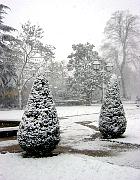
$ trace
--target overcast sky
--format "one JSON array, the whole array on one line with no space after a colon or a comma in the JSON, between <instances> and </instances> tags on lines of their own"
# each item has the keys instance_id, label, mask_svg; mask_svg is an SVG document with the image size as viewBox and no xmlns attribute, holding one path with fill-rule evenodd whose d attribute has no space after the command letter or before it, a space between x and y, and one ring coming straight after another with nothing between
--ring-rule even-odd
<instances>
[{"instance_id":1,"label":"overcast sky","mask_svg":"<svg viewBox=\"0 0 140 180\"><path fill-rule=\"evenodd\" d=\"M84 43L89 42L95 45L97 50L101 44L101 40L103 39L103 33L106 22L110 19L111 14L117 10L129 10L132 14L136 15L140 15L140 0L0 0L0 4L1 3L10 7L11 9L6 16L5 23L14 27L18 29L22 26L20 25L23 24L29 20L33 23L41 26L45 32L45 42L52 45L56 46L56 60L65 60L72 51L71 44L78 43Z\"/></svg>"}]
</instances>

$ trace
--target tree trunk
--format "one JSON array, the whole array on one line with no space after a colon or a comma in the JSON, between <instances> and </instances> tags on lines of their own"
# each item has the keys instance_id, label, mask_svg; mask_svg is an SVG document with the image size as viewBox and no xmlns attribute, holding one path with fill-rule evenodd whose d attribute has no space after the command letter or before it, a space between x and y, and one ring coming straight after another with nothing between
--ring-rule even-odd
<instances>
[{"instance_id":1,"label":"tree trunk","mask_svg":"<svg viewBox=\"0 0 140 180\"><path fill-rule=\"evenodd\" d=\"M124 99L127 99L127 95L126 90L124 76L122 71L121 73L121 79L122 91L122 95Z\"/></svg>"},{"instance_id":2,"label":"tree trunk","mask_svg":"<svg viewBox=\"0 0 140 180\"><path fill-rule=\"evenodd\" d=\"M19 109L22 109L22 93L20 85L18 88L18 99L19 105Z\"/></svg>"},{"instance_id":3,"label":"tree trunk","mask_svg":"<svg viewBox=\"0 0 140 180\"><path fill-rule=\"evenodd\" d=\"M121 77L122 89L122 94L124 99L127 99L126 90L124 76L124 69L126 61L126 45L124 42L123 49L123 59L120 70ZM126 41L126 40L125 39L125 41Z\"/></svg>"},{"instance_id":4,"label":"tree trunk","mask_svg":"<svg viewBox=\"0 0 140 180\"><path fill-rule=\"evenodd\" d=\"M86 105L91 105L91 100L92 96L91 98L91 94L92 93L88 92L86 94Z\"/></svg>"}]
</instances>

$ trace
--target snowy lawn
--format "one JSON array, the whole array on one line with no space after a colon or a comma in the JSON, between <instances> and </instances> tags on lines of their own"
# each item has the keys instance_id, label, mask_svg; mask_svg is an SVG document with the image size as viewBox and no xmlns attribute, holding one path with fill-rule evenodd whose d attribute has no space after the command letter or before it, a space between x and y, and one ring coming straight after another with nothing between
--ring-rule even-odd
<instances>
[{"instance_id":1,"label":"snowy lawn","mask_svg":"<svg viewBox=\"0 0 140 180\"><path fill-rule=\"evenodd\" d=\"M60 154L56 156L44 158L23 158L21 153L14 153L0 154L0 180L16 180L14 179L23 180L27 179L32 180L46 180L44 179L53 180L86 180L84 179L92 180L96 179L103 180L109 180L107 179L115 180L119 179L126 180L136 180L140 179L140 112L140 108L138 108L132 104L130 105L124 105L126 116L128 122L126 131L123 138L115 139L117 140L112 139L103 141L99 139L98 122L99 115L100 109L100 105L89 106L57 107L58 115L60 117L61 137L60 147L70 149L66 152ZM24 111L0 111L0 119L3 120L16 120L20 120ZM11 140L3 141L3 139L0 143L0 148L14 145L18 144L16 140Z\"/></svg>"}]
</instances>

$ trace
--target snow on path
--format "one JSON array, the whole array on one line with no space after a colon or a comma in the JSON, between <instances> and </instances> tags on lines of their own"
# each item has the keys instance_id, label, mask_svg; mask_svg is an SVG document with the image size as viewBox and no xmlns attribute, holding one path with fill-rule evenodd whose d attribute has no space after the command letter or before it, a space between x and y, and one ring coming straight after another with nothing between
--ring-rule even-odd
<instances>
[{"instance_id":1,"label":"snow on path","mask_svg":"<svg viewBox=\"0 0 140 180\"><path fill-rule=\"evenodd\" d=\"M108 162L112 164L115 164L121 166L126 166L135 168L140 170L140 150L138 150L134 149L136 150L131 150L123 152L121 152L117 155L113 156L100 157L96 157L97 160L101 160L103 162Z\"/></svg>"},{"instance_id":2,"label":"snow on path","mask_svg":"<svg viewBox=\"0 0 140 180\"><path fill-rule=\"evenodd\" d=\"M60 120L60 128L62 133L61 134L61 144L65 145L72 146L76 143L82 142L81 141L85 138L89 138L92 134L96 133L94 132L96 131L90 128L77 123L75 122L78 122L92 120L94 115L86 115L82 116L70 117L68 119L64 119Z\"/></svg>"},{"instance_id":3,"label":"snow on path","mask_svg":"<svg viewBox=\"0 0 140 180\"><path fill-rule=\"evenodd\" d=\"M139 180L140 178L140 170L128 167L120 167L116 165L112 165L104 162L99 161L92 157L89 157L85 155L78 155L62 154L54 157L42 158L22 158L20 154L7 154L1 155L0 153L0 180L14 180L18 179L19 180L52 180L86 180L84 179L91 180L126 180Z\"/></svg>"}]
</instances>

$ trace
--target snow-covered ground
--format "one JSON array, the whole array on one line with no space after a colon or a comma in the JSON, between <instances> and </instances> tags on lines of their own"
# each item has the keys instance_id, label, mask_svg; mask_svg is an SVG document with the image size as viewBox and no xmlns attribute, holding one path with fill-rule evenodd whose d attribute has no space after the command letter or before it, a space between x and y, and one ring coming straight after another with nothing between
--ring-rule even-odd
<instances>
[{"instance_id":1,"label":"snow-covered ground","mask_svg":"<svg viewBox=\"0 0 140 180\"><path fill-rule=\"evenodd\" d=\"M62 154L54 157L42 158L36 159L38 158L22 158L20 154L8 154L2 155L1 153L0 158L0 172L1 170L0 176L0 180L55 180L119 180L139 180L140 174L140 170L128 167L121 167L116 165L112 165L107 163L96 160L95 158L83 155Z\"/></svg>"},{"instance_id":2,"label":"snow-covered ground","mask_svg":"<svg viewBox=\"0 0 140 180\"><path fill-rule=\"evenodd\" d=\"M16 180L14 179L23 180L27 179L32 180L51 180L86 180L84 179L93 180L97 179L102 180L118 180L116 179L125 180L140 180L140 112L140 108L138 108L133 104L129 105L124 105L127 121L127 129L124 134L124 138L120 138L115 140L103 141L99 139L98 135L99 133L97 128L100 109L100 105L88 106L81 106L57 107L58 116L64 118L60 118L61 136L61 141L59 145L62 147L68 147L72 150L73 149L79 153L71 154L70 150L69 153L62 153L56 156L44 158L23 158L21 153L14 153L0 154L0 180ZM24 111L0 111L0 120L20 120ZM15 145L18 142L15 140L9 140L0 142L0 147L3 147ZM96 138L91 138L95 136L93 135L97 135ZM85 150L88 153L85 156ZM103 155L99 156L100 152Z\"/></svg>"},{"instance_id":3,"label":"snow-covered ground","mask_svg":"<svg viewBox=\"0 0 140 180\"><path fill-rule=\"evenodd\" d=\"M22 117L24 111L22 110L11 110L9 111L0 111L0 120L3 121L1 120L6 120L11 121L9 120L14 121L14 120L17 121L19 120L20 121Z\"/></svg>"},{"instance_id":4,"label":"snow-covered ground","mask_svg":"<svg viewBox=\"0 0 140 180\"><path fill-rule=\"evenodd\" d=\"M91 135L95 132L95 130L79 124L75 123L76 122L80 122L89 121L89 124L87 125L94 125L97 127L98 127L98 123L100 108L99 104L98 106L91 106L71 107L64 107L64 111L62 107L58 107L58 115L62 117L65 116L71 116L74 114L77 116L70 117L67 119L62 119L60 122L61 127L64 132L65 129L65 134L62 134L62 137L66 139L67 137L70 138L73 136L75 137L75 141L78 135L80 138L84 138ZM139 144L140 146L140 108L137 108L135 104L127 104L129 105L124 105L125 112L126 114L127 124L127 128L123 136L124 138L113 139L112 141L122 142L126 143ZM80 114L83 114L81 117ZM91 120L91 124L90 122Z\"/></svg>"},{"instance_id":5,"label":"snow-covered ground","mask_svg":"<svg viewBox=\"0 0 140 180\"><path fill-rule=\"evenodd\" d=\"M99 113L100 109L100 105L96 105L94 106L64 106L64 107L62 106L58 106L57 108L58 116L60 117L71 116L85 114ZM16 120L20 120L22 116L24 111L22 110L12 110L8 111L0 111L0 120L14 120L12 121Z\"/></svg>"}]
</instances>

